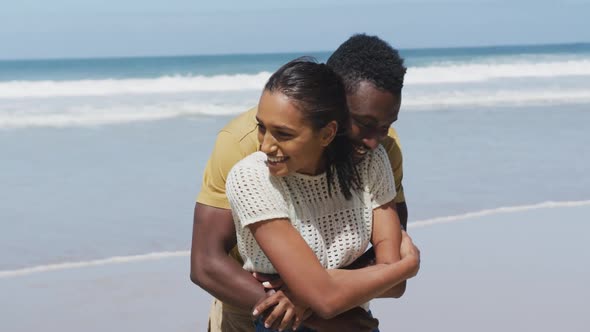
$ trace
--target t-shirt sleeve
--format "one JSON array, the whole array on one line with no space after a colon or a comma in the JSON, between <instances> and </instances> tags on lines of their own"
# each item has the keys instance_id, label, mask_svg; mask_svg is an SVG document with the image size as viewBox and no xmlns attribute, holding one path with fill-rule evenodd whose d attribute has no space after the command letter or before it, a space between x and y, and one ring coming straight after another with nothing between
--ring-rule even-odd
<instances>
[{"instance_id":1,"label":"t-shirt sleeve","mask_svg":"<svg viewBox=\"0 0 590 332\"><path fill-rule=\"evenodd\" d=\"M274 177L270 176L268 169L265 165L254 165L243 163L238 163L230 172L227 180L226 189L227 195L232 211L239 221L242 227L258 222L273 219L289 217L286 199L280 189L280 180Z\"/></svg>"},{"instance_id":2,"label":"t-shirt sleeve","mask_svg":"<svg viewBox=\"0 0 590 332\"><path fill-rule=\"evenodd\" d=\"M388 135L383 145L387 153L391 168L393 171L395 183L396 195L395 200L394 198L395 203L405 202L405 198L403 186L402 182L403 178L403 158L400 144L398 136L396 132L393 128L390 128Z\"/></svg>"},{"instance_id":3,"label":"t-shirt sleeve","mask_svg":"<svg viewBox=\"0 0 590 332\"><path fill-rule=\"evenodd\" d=\"M229 172L236 163L244 157L239 148L239 143L235 137L229 132L222 131L218 134L213 151L207 163L204 171L201 190L197 198L197 202L207 205L219 208L229 209L230 206L226 196L226 180Z\"/></svg>"},{"instance_id":4,"label":"t-shirt sleeve","mask_svg":"<svg viewBox=\"0 0 590 332\"><path fill-rule=\"evenodd\" d=\"M382 146L379 146L373 153L367 169L369 176L369 187L373 209L390 202L396 197L395 184L394 178L388 156L385 150Z\"/></svg>"}]
</instances>

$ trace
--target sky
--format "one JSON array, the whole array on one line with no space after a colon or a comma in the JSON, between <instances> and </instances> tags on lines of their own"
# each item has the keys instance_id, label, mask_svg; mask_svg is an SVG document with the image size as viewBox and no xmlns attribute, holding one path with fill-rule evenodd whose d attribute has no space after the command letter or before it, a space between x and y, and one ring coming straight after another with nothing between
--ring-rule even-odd
<instances>
[{"instance_id":1,"label":"sky","mask_svg":"<svg viewBox=\"0 0 590 332\"><path fill-rule=\"evenodd\" d=\"M22 0L16 1L0 0L0 59L57 58L163 55L258 53L301 51L331 51L353 33L363 32L377 35L399 48L417 48L590 42L590 0L388 0L326 0L322 1L304 0L260 1L144 0Z\"/></svg>"}]
</instances>

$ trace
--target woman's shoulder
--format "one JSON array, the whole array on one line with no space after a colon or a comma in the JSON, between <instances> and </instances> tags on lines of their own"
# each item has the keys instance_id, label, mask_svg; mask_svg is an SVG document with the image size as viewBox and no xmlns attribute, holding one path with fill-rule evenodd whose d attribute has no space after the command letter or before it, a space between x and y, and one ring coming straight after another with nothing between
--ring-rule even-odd
<instances>
[{"instance_id":1,"label":"woman's shoulder","mask_svg":"<svg viewBox=\"0 0 590 332\"><path fill-rule=\"evenodd\" d=\"M261 151L257 151L245 157L239 161L233 166L232 171L235 169L242 169L263 170L268 170L266 163L267 158L265 154Z\"/></svg>"},{"instance_id":2,"label":"woman's shoulder","mask_svg":"<svg viewBox=\"0 0 590 332\"><path fill-rule=\"evenodd\" d=\"M238 184L255 183L265 182L269 181L270 173L266 164L266 155L262 152L258 151L247 156L234 165L230 171L227 178L226 187L230 186L234 186Z\"/></svg>"},{"instance_id":3,"label":"woman's shoulder","mask_svg":"<svg viewBox=\"0 0 590 332\"><path fill-rule=\"evenodd\" d=\"M378 163L389 160L388 157L387 153L384 147L380 144L379 144L377 148L374 149L367 152L363 159L361 163L364 166L368 166L376 162Z\"/></svg>"}]
</instances>

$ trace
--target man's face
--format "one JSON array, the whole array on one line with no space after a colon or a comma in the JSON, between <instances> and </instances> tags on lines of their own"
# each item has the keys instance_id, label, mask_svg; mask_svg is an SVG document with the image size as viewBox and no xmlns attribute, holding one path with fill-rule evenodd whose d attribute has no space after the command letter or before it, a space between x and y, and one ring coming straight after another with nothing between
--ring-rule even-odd
<instances>
[{"instance_id":1,"label":"man's face","mask_svg":"<svg viewBox=\"0 0 590 332\"><path fill-rule=\"evenodd\" d=\"M401 96L396 96L388 92L377 89L372 83L365 81L360 83L359 87L355 93L347 96L347 101L351 116L351 138L355 146L355 152L360 156L364 155L367 151L377 148L381 140L387 136L390 126L397 120L401 103Z\"/></svg>"}]
</instances>

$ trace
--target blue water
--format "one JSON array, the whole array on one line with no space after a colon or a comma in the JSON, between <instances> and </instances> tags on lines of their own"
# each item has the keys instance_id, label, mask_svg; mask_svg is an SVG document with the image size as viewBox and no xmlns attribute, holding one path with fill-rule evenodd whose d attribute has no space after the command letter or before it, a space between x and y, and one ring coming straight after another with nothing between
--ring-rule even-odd
<instances>
[{"instance_id":1,"label":"blue water","mask_svg":"<svg viewBox=\"0 0 590 332\"><path fill-rule=\"evenodd\" d=\"M55 81L90 79L153 78L164 76L184 76L234 74L252 74L264 71L273 71L290 60L300 56L311 56L322 62L327 60L331 52L300 52L296 53L262 54L245 54L227 55L147 57L69 59L31 60L0 60L0 81L23 80L57 80ZM400 54L405 58L407 66L425 66L446 61L464 62L487 58L495 58L515 56L590 56L590 43L518 46L501 46L458 48L415 49L401 49Z\"/></svg>"},{"instance_id":2,"label":"blue water","mask_svg":"<svg viewBox=\"0 0 590 332\"><path fill-rule=\"evenodd\" d=\"M218 130L236 114L256 104L261 88L271 71L299 54L202 56L147 58L13 61L0 61L0 258L0 270L172 250L186 250L190 244L193 204L200 187L202 172ZM590 44L555 45L417 50L400 50L409 65L400 117L395 126L400 134L404 155L404 182L410 213L410 222L440 216L548 201L590 200L590 177L586 175L590 159L588 124L590 120ZM324 61L330 53L311 54Z\"/></svg>"}]
</instances>

